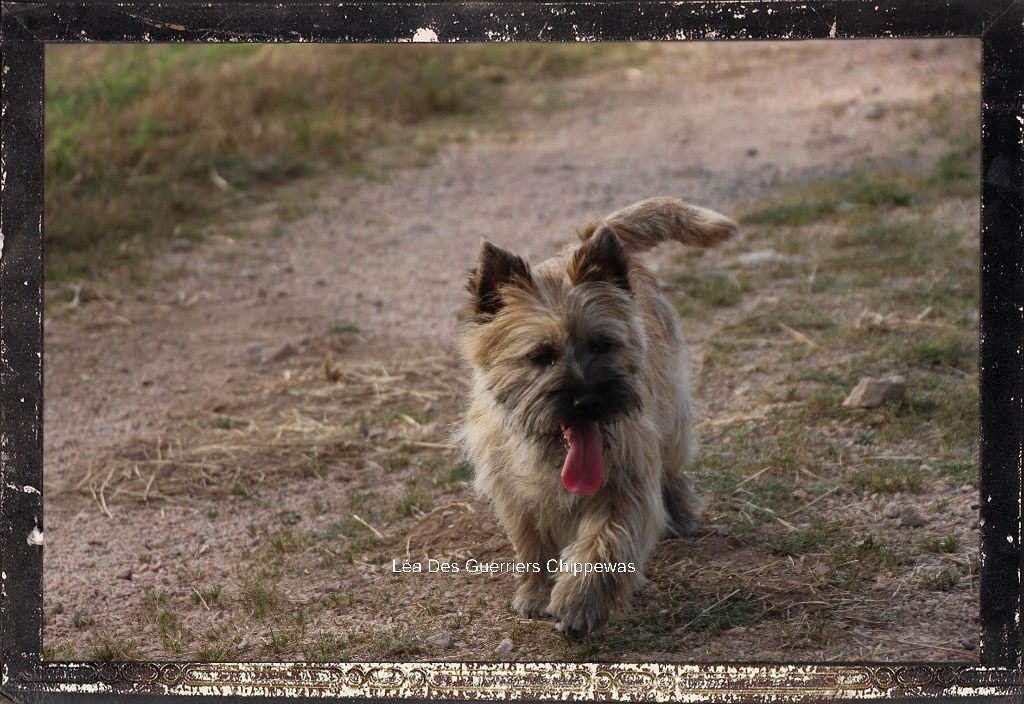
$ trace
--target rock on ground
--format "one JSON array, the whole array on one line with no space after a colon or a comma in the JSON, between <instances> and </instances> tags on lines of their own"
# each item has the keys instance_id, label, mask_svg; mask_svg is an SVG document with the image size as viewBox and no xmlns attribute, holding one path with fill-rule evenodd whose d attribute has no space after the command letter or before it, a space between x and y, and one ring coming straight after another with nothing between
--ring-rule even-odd
<instances>
[{"instance_id":1,"label":"rock on ground","mask_svg":"<svg viewBox=\"0 0 1024 704\"><path fill-rule=\"evenodd\" d=\"M512 652L514 648L514 645L511 639L505 638L500 642L495 651L496 655L502 658L507 658Z\"/></svg>"},{"instance_id":2,"label":"rock on ground","mask_svg":"<svg viewBox=\"0 0 1024 704\"><path fill-rule=\"evenodd\" d=\"M889 377L879 378L864 377L860 381L843 402L843 407L850 408L873 408L881 405L887 401L902 397L906 391L905 379L901 376L895 375Z\"/></svg>"},{"instance_id":3,"label":"rock on ground","mask_svg":"<svg viewBox=\"0 0 1024 704\"><path fill-rule=\"evenodd\" d=\"M455 639L453 634L448 631L442 631L426 638L424 641L424 645L441 649L451 649L455 644Z\"/></svg>"}]
</instances>

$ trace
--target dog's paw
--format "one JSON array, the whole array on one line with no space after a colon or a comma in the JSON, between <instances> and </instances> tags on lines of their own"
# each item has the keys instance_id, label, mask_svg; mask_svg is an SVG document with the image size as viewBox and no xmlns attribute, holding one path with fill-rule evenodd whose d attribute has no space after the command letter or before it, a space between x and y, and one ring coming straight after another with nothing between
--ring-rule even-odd
<instances>
[{"instance_id":1,"label":"dog's paw","mask_svg":"<svg viewBox=\"0 0 1024 704\"><path fill-rule=\"evenodd\" d=\"M610 611L608 594L593 581L589 581L589 586L578 578L569 577L559 580L552 592L552 598L547 610L557 618L556 629L572 640L580 640L602 627L608 619Z\"/></svg>"},{"instance_id":2,"label":"dog's paw","mask_svg":"<svg viewBox=\"0 0 1024 704\"><path fill-rule=\"evenodd\" d=\"M548 609L549 595L547 589L542 586L524 583L519 586L512 601L512 607L521 617L531 619L541 619L548 618L552 615Z\"/></svg>"},{"instance_id":3,"label":"dog's paw","mask_svg":"<svg viewBox=\"0 0 1024 704\"><path fill-rule=\"evenodd\" d=\"M696 517L690 518L680 518L678 519L674 518L669 522L666 533L668 537L677 538L683 538L691 536L695 534L701 526L700 521Z\"/></svg>"},{"instance_id":4,"label":"dog's paw","mask_svg":"<svg viewBox=\"0 0 1024 704\"><path fill-rule=\"evenodd\" d=\"M583 613L577 612L556 620L555 629L569 639L576 641L582 640L603 626L607 619L607 613Z\"/></svg>"}]
</instances>

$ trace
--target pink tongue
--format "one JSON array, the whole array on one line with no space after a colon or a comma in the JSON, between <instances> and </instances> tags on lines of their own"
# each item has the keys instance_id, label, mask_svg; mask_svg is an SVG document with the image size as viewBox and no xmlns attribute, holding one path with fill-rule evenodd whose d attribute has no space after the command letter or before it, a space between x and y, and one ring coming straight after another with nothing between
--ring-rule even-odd
<instances>
[{"instance_id":1,"label":"pink tongue","mask_svg":"<svg viewBox=\"0 0 1024 704\"><path fill-rule=\"evenodd\" d=\"M603 481L604 470L602 434L596 421L572 426L565 426L562 430L564 439L568 446L568 452L561 473L563 484L569 492L590 496L599 490Z\"/></svg>"}]
</instances>

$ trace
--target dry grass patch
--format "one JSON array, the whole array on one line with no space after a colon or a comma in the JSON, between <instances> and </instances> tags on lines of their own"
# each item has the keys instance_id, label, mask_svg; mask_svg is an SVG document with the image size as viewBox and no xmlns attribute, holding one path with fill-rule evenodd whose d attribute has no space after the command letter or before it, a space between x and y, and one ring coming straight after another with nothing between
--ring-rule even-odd
<instances>
[{"instance_id":1,"label":"dry grass patch","mask_svg":"<svg viewBox=\"0 0 1024 704\"><path fill-rule=\"evenodd\" d=\"M49 46L46 65L46 260L48 281L55 282L107 275L114 269L144 268L147 256L164 241L202 239L205 225L228 209L250 208L273 193L278 203L276 215L282 222L302 216L312 199L307 192L293 198L280 189L329 170L361 178L379 178L394 166L427 164L441 144L472 139L477 128L500 126L525 110L553 110L568 101L557 79L643 60L651 49L641 46L482 45L478 46L82 46Z\"/></svg>"},{"instance_id":2,"label":"dry grass patch","mask_svg":"<svg viewBox=\"0 0 1024 704\"><path fill-rule=\"evenodd\" d=\"M72 490L92 497L105 512L110 502L127 501L175 503L188 496L222 496L229 493L248 498L268 481L297 476L311 479L363 470L386 473L421 464L437 472L436 450L449 450L445 428L435 424L436 408L450 408L460 392L457 362L449 356L434 355L385 363L363 362L330 363L330 381L326 380L322 361L308 360L305 368L274 379L238 398L226 398L178 425L173 437L140 438L108 456L94 458ZM295 549L287 531L278 531L273 540L280 551ZM415 505L415 496L411 494L402 500ZM445 482L455 475L442 472Z\"/></svg>"}]
</instances>

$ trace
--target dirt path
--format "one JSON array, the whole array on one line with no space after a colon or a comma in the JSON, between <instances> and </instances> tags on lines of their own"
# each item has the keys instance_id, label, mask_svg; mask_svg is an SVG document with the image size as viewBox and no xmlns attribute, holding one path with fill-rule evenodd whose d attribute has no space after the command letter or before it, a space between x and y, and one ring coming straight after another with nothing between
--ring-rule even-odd
<instances>
[{"instance_id":1,"label":"dirt path","mask_svg":"<svg viewBox=\"0 0 1024 704\"><path fill-rule=\"evenodd\" d=\"M892 154L916 126L915 112L976 76L977 48L973 41L698 45L669 50L650 64L605 77L579 80L569 90L586 98L562 113L526 116L514 137L484 138L443 150L428 168L406 171L381 184L341 180L319 184L310 215L281 224L271 203L255 210L252 222L234 223L224 231L254 233L248 237L212 237L204 244L180 247L160 258L152 285L71 307L59 300L49 309L46 330L46 644L81 650L96 632L133 632L149 589L182 596L184 574L202 575L191 583L237 584L234 557L260 541L246 527L321 496L346 490L327 481L294 479L265 490L265 503L245 508L243 498L209 499L199 496L153 505L111 501L110 518L71 491L90 461L130 442L160 437L181 420L231 403L248 390L315 362L330 338L338 361L386 359L421 350L448 350L463 298L463 276L474 260L483 236L538 261L562 245L581 222L652 194L673 194L727 213L783 184L840 172L851 163ZM948 652L902 648L894 642L890 656L945 659ZM234 644L243 659L275 657L252 642ZM707 328L690 326L686 330L699 363ZM763 658L765 653L730 651L724 657ZM144 652L173 656L157 644ZM89 475L103 479L103 466L92 466ZM654 259L666 263L674 253L660 252ZM724 655L711 649L694 657ZM847 657L864 655L851 645Z\"/></svg>"}]
</instances>

